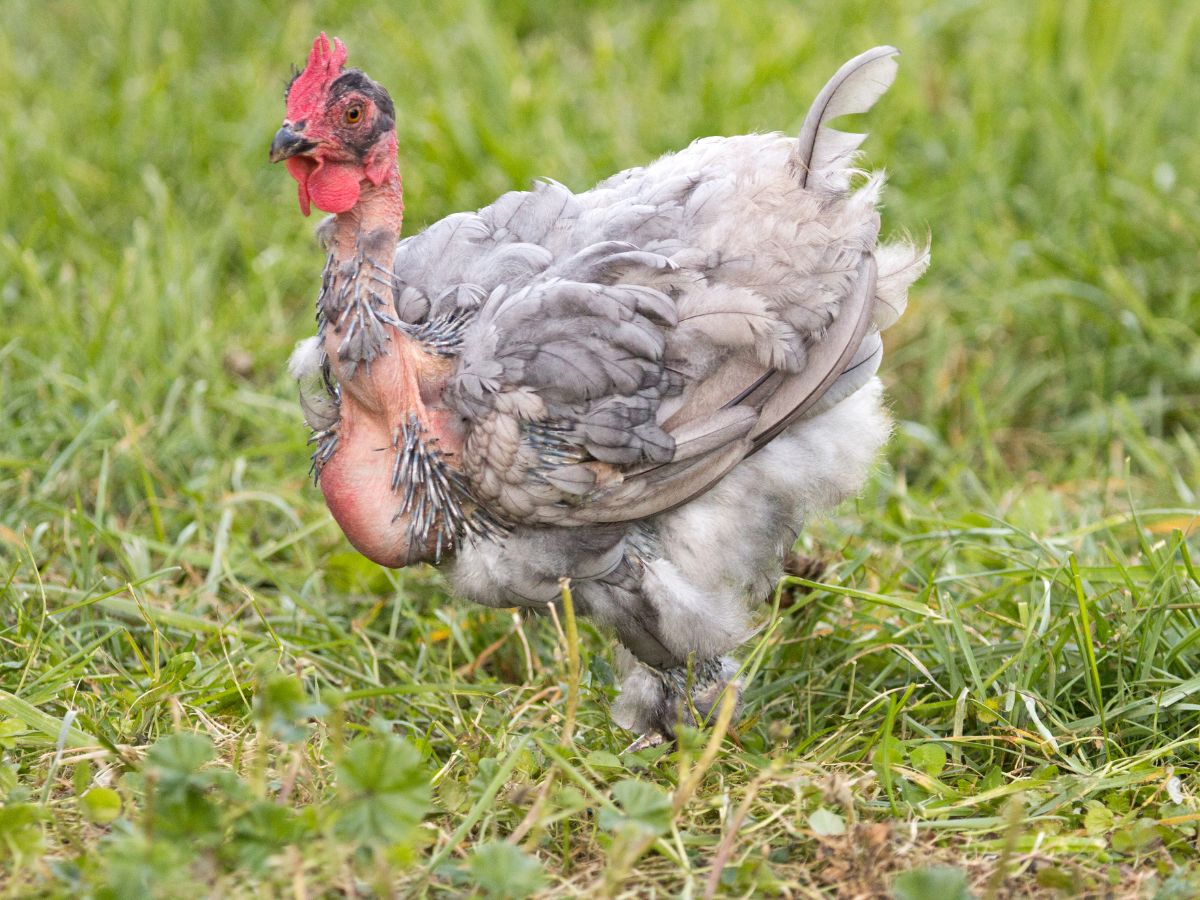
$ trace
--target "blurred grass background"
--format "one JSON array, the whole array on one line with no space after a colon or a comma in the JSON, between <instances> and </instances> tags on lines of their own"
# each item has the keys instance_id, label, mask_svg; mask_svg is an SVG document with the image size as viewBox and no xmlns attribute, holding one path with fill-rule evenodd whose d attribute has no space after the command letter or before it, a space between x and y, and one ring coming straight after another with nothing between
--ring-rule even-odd
<instances>
[{"instance_id":1,"label":"blurred grass background","mask_svg":"<svg viewBox=\"0 0 1200 900\"><path fill-rule=\"evenodd\" d=\"M377 883L380 861L326 828L298 864L283 837L268 863L218 862L147 825L140 762L145 746L175 730L205 732L230 770L244 772L243 746L298 747L296 816L337 802L330 762L341 733L398 731L416 742L435 784L434 809L385 874L410 890L465 890L456 870L520 826L532 801L512 791L578 776L595 792L585 804L552 790L522 838L532 884L563 891L703 892L737 810L757 824L715 867L719 891L892 890L891 875L942 854L982 891L1117 885L1134 893L1193 887L1200 610L1195 565L1200 497L1200 6L1188 3L1026 2L515 2L95 4L6 0L0 48L0 691L1 794L30 821L7 838L8 889L137 884L153 892L166 870L235 892L265 886ZM728 742L699 793L644 856L589 810L624 806L612 786L631 775L670 791L679 761L674 753L627 763L612 755L627 739L607 725L607 642L588 634L579 750L547 751L558 739L566 657L552 627L453 603L433 571L384 572L351 553L308 482L306 436L283 365L294 341L310 333L320 260L285 173L266 164L266 149L283 113L282 84L322 28L396 98L409 231L546 175L577 189L706 134L797 129L812 96L845 58L881 42L902 48L900 80L868 118L867 163L889 169L885 229L932 234L934 264L889 340L884 368L898 431L866 495L803 537L804 549L828 559L830 589L801 598L759 642L741 750ZM302 737L265 732L250 697L279 673L293 673L306 696L342 692ZM92 780L121 794L116 824L90 822L78 799ZM274 798L293 758L282 749L250 793ZM56 725L75 711L78 756L55 760ZM503 803L474 810L490 778L509 764ZM896 818L921 823L887 838L863 829ZM929 746L950 755L946 770L929 764Z\"/></svg>"}]
</instances>

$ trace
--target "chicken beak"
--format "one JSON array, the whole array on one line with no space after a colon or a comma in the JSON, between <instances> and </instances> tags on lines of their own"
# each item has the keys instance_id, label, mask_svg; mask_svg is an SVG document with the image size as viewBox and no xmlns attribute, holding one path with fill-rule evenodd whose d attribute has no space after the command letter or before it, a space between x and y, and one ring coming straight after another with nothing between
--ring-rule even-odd
<instances>
[{"instance_id":1,"label":"chicken beak","mask_svg":"<svg viewBox=\"0 0 1200 900\"><path fill-rule=\"evenodd\" d=\"M289 125L283 125L275 135L270 148L269 159L273 164L307 152L315 148L315 143L296 134Z\"/></svg>"}]
</instances>

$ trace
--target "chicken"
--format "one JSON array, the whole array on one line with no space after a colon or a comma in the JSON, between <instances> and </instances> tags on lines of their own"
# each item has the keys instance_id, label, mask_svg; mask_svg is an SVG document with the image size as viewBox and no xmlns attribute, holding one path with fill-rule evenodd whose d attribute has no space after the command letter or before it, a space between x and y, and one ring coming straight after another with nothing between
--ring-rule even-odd
<instances>
[{"instance_id":1,"label":"chicken","mask_svg":"<svg viewBox=\"0 0 1200 900\"><path fill-rule=\"evenodd\" d=\"M486 606L541 609L560 602L560 578L570 578L576 610L615 633L623 676L614 718L647 740L673 736L677 724L708 715L724 688L738 689L733 651L752 634L754 612L782 574L782 560L808 518L858 492L890 430L876 373L883 353L880 333L903 312L909 286L928 265L928 247L878 241L881 178L852 168L863 135L835 132L827 121L869 109L895 78L897 50L880 46L846 63L818 95L797 138L776 133L702 139L645 167L626 170L578 195L548 179L473 213L458 213L400 241L403 205L393 101L383 87L346 63L345 46L321 34L286 96L286 117L269 150L298 183L299 204L333 213L317 230L327 258L317 303L318 335L299 344L290 364L315 441L313 470L332 515L356 549L382 566L401 567L424 561L443 567L455 592Z\"/></svg>"}]
</instances>

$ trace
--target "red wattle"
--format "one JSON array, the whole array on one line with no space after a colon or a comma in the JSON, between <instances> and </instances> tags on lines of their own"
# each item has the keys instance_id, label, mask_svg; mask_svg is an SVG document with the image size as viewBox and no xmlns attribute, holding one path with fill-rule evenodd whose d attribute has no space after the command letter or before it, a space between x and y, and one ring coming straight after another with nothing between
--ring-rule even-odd
<instances>
[{"instance_id":1,"label":"red wattle","mask_svg":"<svg viewBox=\"0 0 1200 900\"><path fill-rule=\"evenodd\" d=\"M357 204L360 192L361 166L321 163L312 173L308 180L307 189L313 203L325 212L337 214L347 212Z\"/></svg>"},{"instance_id":2,"label":"red wattle","mask_svg":"<svg viewBox=\"0 0 1200 900\"><path fill-rule=\"evenodd\" d=\"M308 189L308 180L317 164L310 157L296 156L286 160L285 165L289 173L298 182L298 198L301 211L305 217L310 216L310 197Z\"/></svg>"},{"instance_id":3,"label":"red wattle","mask_svg":"<svg viewBox=\"0 0 1200 900\"><path fill-rule=\"evenodd\" d=\"M331 163L305 156L296 156L286 160L287 169L298 184L298 195L301 212L308 217L311 203L327 213L343 213L353 208L359 199L362 166L338 163Z\"/></svg>"}]
</instances>

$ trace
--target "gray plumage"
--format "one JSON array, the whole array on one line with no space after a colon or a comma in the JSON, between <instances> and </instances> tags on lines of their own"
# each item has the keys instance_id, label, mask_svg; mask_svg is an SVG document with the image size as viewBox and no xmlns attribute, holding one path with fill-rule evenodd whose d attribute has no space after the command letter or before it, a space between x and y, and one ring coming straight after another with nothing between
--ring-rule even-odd
<instances>
[{"instance_id":1,"label":"gray plumage","mask_svg":"<svg viewBox=\"0 0 1200 900\"><path fill-rule=\"evenodd\" d=\"M464 494L504 530L484 537L458 536L455 555L443 562L456 591L484 605L541 608L558 601L560 577L570 577L579 611L613 630L627 652L625 689L616 713L622 725L667 736L686 713L681 676L691 660L696 707L702 714L737 667L727 656L752 633L751 610L770 594L787 552L808 517L858 492L890 428L875 373L883 356L879 333L903 313L908 287L928 265L928 249L904 243L878 244L881 175L867 173L851 191L854 157L864 136L833 131L829 119L868 110L894 79L896 50L882 46L847 62L818 96L797 138L775 134L706 139L577 194L550 180L503 196L479 212L456 214L399 243L388 283L399 328L455 362L442 398L464 421L465 441L458 463ZM337 397L322 389L320 344L302 345L295 363L309 424L320 432L337 420ZM367 317L359 334L370 338L388 319Z\"/></svg>"}]
</instances>

